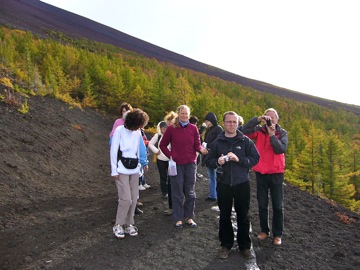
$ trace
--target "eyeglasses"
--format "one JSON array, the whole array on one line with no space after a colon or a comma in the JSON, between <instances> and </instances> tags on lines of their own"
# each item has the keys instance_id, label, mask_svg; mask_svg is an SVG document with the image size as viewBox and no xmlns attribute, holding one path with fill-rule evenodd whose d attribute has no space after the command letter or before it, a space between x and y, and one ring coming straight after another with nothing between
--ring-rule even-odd
<instances>
[{"instance_id":1,"label":"eyeglasses","mask_svg":"<svg viewBox=\"0 0 360 270\"><path fill-rule=\"evenodd\" d=\"M224 123L229 124L238 124L238 122L236 121L223 121Z\"/></svg>"}]
</instances>

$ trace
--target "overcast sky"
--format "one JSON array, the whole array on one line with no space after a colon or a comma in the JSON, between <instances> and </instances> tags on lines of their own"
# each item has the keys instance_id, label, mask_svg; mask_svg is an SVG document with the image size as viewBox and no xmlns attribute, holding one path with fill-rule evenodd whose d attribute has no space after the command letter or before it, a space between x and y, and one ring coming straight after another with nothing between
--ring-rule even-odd
<instances>
[{"instance_id":1,"label":"overcast sky","mask_svg":"<svg viewBox=\"0 0 360 270\"><path fill-rule=\"evenodd\" d=\"M222 0L105 0L101 1L89 0L43 0L45 2L88 18L140 39L207 64L250 78L266 82L280 87L346 103L360 105L360 18L357 0L304 0L300 1L276 0Z\"/></svg>"}]
</instances>

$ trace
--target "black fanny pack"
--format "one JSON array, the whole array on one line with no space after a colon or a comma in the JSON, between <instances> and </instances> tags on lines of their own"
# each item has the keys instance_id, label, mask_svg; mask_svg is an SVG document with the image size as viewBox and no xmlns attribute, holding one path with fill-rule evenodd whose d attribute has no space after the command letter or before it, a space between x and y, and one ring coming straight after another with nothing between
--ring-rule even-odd
<instances>
[{"instance_id":1,"label":"black fanny pack","mask_svg":"<svg viewBox=\"0 0 360 270\"><path fill-rule=\"evenodd\" d=\"M125 168L130 169L135 169L138 165L138 160L139 162L138 158L132 158L120 157L121 161Z\"/></svg>"}]
</instances>

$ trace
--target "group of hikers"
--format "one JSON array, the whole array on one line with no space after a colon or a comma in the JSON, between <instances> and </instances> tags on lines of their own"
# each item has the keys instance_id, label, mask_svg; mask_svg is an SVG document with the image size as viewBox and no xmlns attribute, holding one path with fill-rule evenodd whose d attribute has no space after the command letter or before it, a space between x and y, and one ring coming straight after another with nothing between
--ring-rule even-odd
<instances>
[{"instance_id":1,"label":"group of hikers","mask_svg":"<svg viewBox=\"0 0 360 270\"><path fill-rule=\"evenodd\" d=\"M172 216L175 228L182 229L185 225L195 229L198 225L195 221L195 185L198 164L206 167L209 181L209 195L206 200L217 202L220 213L218 237L220 242L219 258L226 259L234 245L234 232L231 219L233 208L236 212L237 230L236 240L240 251L246 260L252 258L251 247L249 212L250 201L249 169L255 171L260 224L260 232L256 238L262 241L269 237L272 232L273 244L278 246L282 244L282 238L284 218L283 201L283 188L285 164L285 154L288 143L288 133L278 124L279 116L275 109L269 108L260 116L251 118L245 125L243 118L234 111L226 111L222 117L223 127L219 125L217 117L212 111L207 114L200 128L196 126L198 119L190 114L190 108L186 105L180 105L175 112L170 112L157 125L157 133L148 141L142 132L149 120L147 113L140 109L133 109L129 103L124 103L120 106L121 118L116 120L110 135L110 147L111 175L115 181L118 193L118 205L115 224L113 232L117 238L124 238L126 234L130 236L138 236L138 230L134 225L134 217L139 201L139 187L144 185L143 178L148 169L147 148L153 152L160 177L160 187L163 198L168 200L168 208L164 213ZM269 191L271 199L273 212L271 230L269 224Z\"/></svg>"}]
</instances>

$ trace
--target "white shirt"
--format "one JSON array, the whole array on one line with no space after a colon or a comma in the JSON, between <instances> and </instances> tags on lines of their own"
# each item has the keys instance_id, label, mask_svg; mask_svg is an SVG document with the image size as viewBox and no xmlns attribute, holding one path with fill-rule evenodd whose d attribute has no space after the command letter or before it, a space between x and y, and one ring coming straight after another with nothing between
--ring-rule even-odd
<instances>
[{"instance_id":1,"label":"white shirt","mask_svg":"<svg viewBox=\"0 0 360 270\"><path fill-rule=\"evenodd\" d=\"M117 162L118 149L120 148L122 152L122 157L135 158L140 158L140 146L139 148L140 139L142 139L140 130L133 131L126 129L124 125L123 125L116 128L114 132L111 146L110 150L111 172L111 176L115 176L121 174L119 173L129 175L139 173L141 165L139 161L138 166L134 169L128 169L124 167L121 161Z\"/></svg>"}]
</instances>

